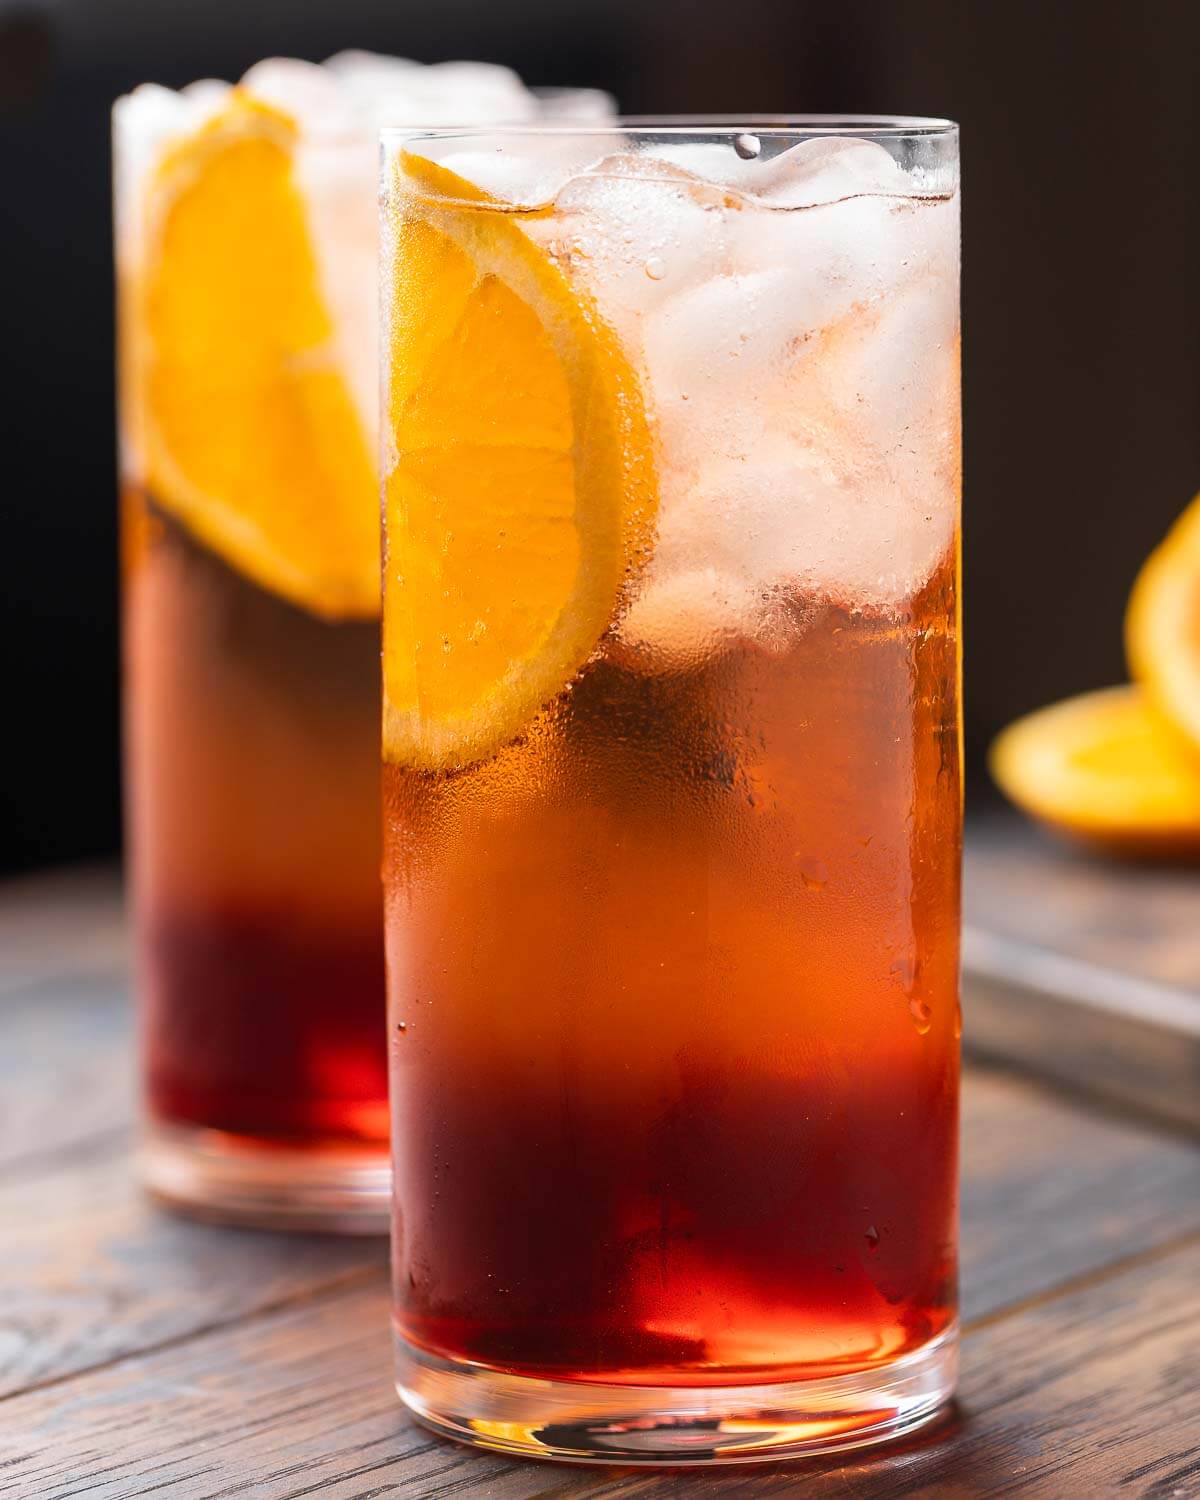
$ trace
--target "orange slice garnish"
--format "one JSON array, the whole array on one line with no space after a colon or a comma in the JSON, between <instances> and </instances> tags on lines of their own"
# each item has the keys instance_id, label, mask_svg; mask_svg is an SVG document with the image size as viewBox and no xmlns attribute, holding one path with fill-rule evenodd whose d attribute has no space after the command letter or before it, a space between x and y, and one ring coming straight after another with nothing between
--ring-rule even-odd
<instances>
[{"instance_id":1,"label":"orange slice garnish","mask_svg":"<svg viewBox=\"0 0 1200 1500\"><path fill-rule=\"evenodd\" d=\"M333 619L379 614L378 489L368 436L333 351L335 329L320 288L318 263L295 169L297 131L288 117L235 91L227 108L166 153L146 186L144 252L129 289L135 305L127 321L135 456L152 499L223 559L255 582L318 615Z\"/></svg>"},{"instance_id":2,"label":"orange slice garnish","mask_svg":"<svg viewBox=\"0 0 1200 1500\"><path fill-rule=\"evenodd\" d=\"M385 260L385 300L391 307L385 428L394 456L385 479L384 749L392 762L442 769L481 759L515 737L564 689L592 653L618 609L624 581L646 542L654 507L650 442L636 380L615 338L549 257L504 209L446 169L404 153L400 160L400 193Z\"/></svg>"}]
</instances>

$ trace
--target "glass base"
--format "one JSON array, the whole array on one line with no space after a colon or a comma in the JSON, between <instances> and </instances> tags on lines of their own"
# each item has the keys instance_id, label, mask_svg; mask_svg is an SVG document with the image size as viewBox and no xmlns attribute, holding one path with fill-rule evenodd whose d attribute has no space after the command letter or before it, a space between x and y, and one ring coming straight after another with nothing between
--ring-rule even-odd
<instances>
[{"instance_id":1,"label":"glass base","mask_svg":"<svg viewBox=\"0 0 1200 1500\"><path fill-rule=\"evenodd\" d=\"M198 1127L181 1127L150 1123L143 1131L139 1154L140 1179L156 1198L191 1215L228 1224L274 1229L372 1235L389 1232L391 1171L386 1147L369 1147L294 1149Z\"/></svg>"},{"instance_id":2,"label":"glass base","mask_svg":"<svg viewBox=\"0 0 1200 1500\"><path fill-rule=\"evenodd\" d=\"M437 1433L498 1452L570 1462L689 1465L783 1460L847 1450L895 1439L930 1421L952 1396L957 1372L957 1328L956 1324L922 1348L890 1364L866 1371L778 1384L698 1387L619 1386L517 1376L465 1361L449 1361L396 1338L397 1392L417 1417Z\"/></svg>"}]
</instances>

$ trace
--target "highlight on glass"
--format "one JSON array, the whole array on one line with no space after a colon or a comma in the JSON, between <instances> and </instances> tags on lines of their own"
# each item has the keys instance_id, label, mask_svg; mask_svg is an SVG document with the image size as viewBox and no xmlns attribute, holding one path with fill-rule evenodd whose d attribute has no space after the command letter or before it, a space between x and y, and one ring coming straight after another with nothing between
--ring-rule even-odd
<instances>
[{"instance_id":1,"label":"highlight on glass","mask_svg":"<svg viewBox=\"0 0 1200 1500\"><path fill-rule=\"evenodd\" d=\"M928 1421L949 1397L955 1377L960 753L958 604L960 480L958 131L949 121L820 118L568 129L464 130L386 137L383 162L384 856L394 1159L394 1318L400 1395L436 1430L511 1453L620 1461L743 1461L874 1443Z\"/></svg>"},{"instance_id":2,"label":"highlight on glass","mask_svg":"<svg viewBox=\"0 0 1200 1500\"><path fill-rule=\"evenodd\" d=\"M390 1187L379 826L379 536L377 454L377 171L379 122L510 119L607 113L604 96L563 91L539 102L508 69L478 64L421 65L349 52L319 66L282 58L258 63L235 88L209 79L177 92L145 84L115 106L114 125L120 373L127 830L138 971L145 1110L142 1174L157 1194L210 1215L276 1225L386 1230Z\"/></svg>"}]
</instances>

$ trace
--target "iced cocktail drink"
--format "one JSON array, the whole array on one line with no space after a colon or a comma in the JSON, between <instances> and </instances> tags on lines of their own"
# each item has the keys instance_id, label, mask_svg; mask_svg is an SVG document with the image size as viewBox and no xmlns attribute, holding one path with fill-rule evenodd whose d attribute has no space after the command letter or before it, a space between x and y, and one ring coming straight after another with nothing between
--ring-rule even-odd
<instances>
[{"instance_id":1,"label":"iced cocktail drink","mask_svg":"<svg viewBox=\"0 0 1200 1500\"><path fill-rule=\"evenodd\" d=\"M875 1441L924 1421L948 1396L954 1361L960 809L957 602L960 454L956 131L934 121L816 122L792 127L431 135L385 149L384 714L385 875L395 1174L395 1322L401 1395L439 1430L508 1451L620 1460L739 1460Z\"/></svg>"},{"instance_id":2,"label":"iced cocktail drink","mask_svg":"<svg viewBox=\"0 0 1200 1500\"><path fill-rule=\"evenodd\" d=\"M121 365L127 819L140 986L146 1130L143 1170L152 1188L178 1202L230 1217L344 1228L385 1228L389 1185L379 829L379 523L377 465L377 133L379 121L528 119L543 108L506 69L466 64L431 67L348 53L321 67L282 59L256 65L237 88L206 81L176 93L146 85L116 106L116 196Z\"/></svg>"}]
</instances>

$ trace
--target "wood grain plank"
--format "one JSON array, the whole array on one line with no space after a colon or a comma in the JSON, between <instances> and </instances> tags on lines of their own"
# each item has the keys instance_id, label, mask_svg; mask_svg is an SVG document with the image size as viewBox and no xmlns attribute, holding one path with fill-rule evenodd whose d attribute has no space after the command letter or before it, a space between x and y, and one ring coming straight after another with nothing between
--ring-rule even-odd
<instances>
[{"instance_id":1,"label":"wood grain plank","mask_svg":"<svg viewBox=\"0 0 1200 1500\"><path fill-rule=\"evenodd\" d=\"M964 912L966 921L986 931L1080 959L1123 974L1200 994L1200 868L1114 860L1060 841L1015 814L994 814L969 820L964 858Z\"/></svg>"},{"instance_id":2,"label":"wood grain plank","mask_svg":"<svg viewBox=\"0 0 1200 1500\"><path fill-rule=\"evenodd\" d=\"M965 1045L972 1056L999 1058L1057 1083L1154 1116L1175 1127L1200 1132L1200 869L1118 862L1059 843L1014 815L976 819L969 825L964 866L965 925L963 935Z\"/></svg>"},{"instance_id":3,"label":"wood grain plank","mask_svg":"<svg viewBox=\"0 0 1200 1500\"><path fill-rule=\"evenodd\" d=\"M6 1226L0 1287L0 1391L13 1391L75 1372L323 1288L358 1270L383 1274L386 1252L382 1243L233 1232L176 1219L143 1200L124 1139L104 1139L0 1178L0 1224ZM1090 1114L1004 1072L970 1072L964 1093L963 1308L974 1319L1127 1255L1200 1228L1200 1151L1188 1142Z\"/></svg>"},{"instance_id":4,"label":"wood grain plank","mask_svg":"<svg viewBox=\"0 0 1200 1500\"><path fill-rule=\"evenodd\" d=\"M964 1079L962 1202L962 1303L964 1318L974 1320L1122 1258L1200 1230L1200 1148L1195 1141L1074 1103L1008 1070L970 1067Z\"/></svg>"},{"instance_id":5,"label":"wood grain plank","mask_svg":"<svg viewBox=\"0 0 1200 1500\"><path fill-rule=\"evenodd\" d=\"M0 993L29 981L85 970L112 972L124 963L128 949L120 874L113 864L71 867L0 882Z\"/></svg>"},{"instance_id":6,"label":"wood grain plank","mask_svg":"<svg viewBox=\"0 0 1200 1500\"><path fill-rule=\"evenodd\" d=\"M29 979L0 994L0 1179L15 1166L28 1171L74 1151L91 1152L98 1143L132 1132L136 1086L126 977L120 966L112 972L86 971Z\"/></svg>"},{"instance_id":7,"label":"wood grain plank","mask_svg":"<svg viewBox=\"0 0 1200 1500\"><path fill-rule=\"evenodd\" d=\"M128 951L119 871L113 865L101 865L40 874L0 883L0 1175L15 1165L32 1167L62 1152L93 1149L96 1143L131 1128L134 1096L127 973Z\"/></svg>"},{"instance_id":8,"label":"wood grain plank","mask_svg":"<svg viewBox=\"0 0 1200 1500\"><path fill-rule=\"evenodd\" d=\"M472 1493L498 1500L556 1496L662 1496L686 1487L698 1497L804 1492L819 1496L1066 1496L1116 1493L1151 1500L1200 1495L1200 1372L1194 1355L1200 1335L1200 1242L978 1329L966 1337L960 1410L936 1432L898 1448L848 1460L677 1476L630 1471L556 1469L482 1455L430 1438L403 1416L389 1386L385 1288L358 1287L222 1331L0 1405L0 1496L17 1500L123 1500L149 1494L177 1500L301 1500L357 1500L399 1492L414 1500Z\"/></svg>"},{"instance_id":9,"label":"wood grain plank","mask_svg":"<svg viewBox=\"0 0 1200 1500\"><path fill-rule=\"evenodd\" d=\"M137 1186L132 1155L136 1114L136 1073L119 886L113 870L11 883L0 902L0 1190L0 1394L55 1380L221 1323L313 1295L356 1278L380 1279L385 1273L385 1243L227 1231L172 1217L146 1201Z\"/></svg>"},{"instance_id":10,"label":"wood grain plank","mask_svg":"<svg viewBox=\"0 0 1200 1500\"><path fill-rule=\"evenodd\" d=\"M664 1493L684 1482L622 1471L562 1471L475 1455L423 1435L401 1418L387 1379L385 1253L382 1244L235 1232L173 1219L144 1202L135 1185L128 1150L133 1095L122 949L108 918L89 926L90 895L76 906L84 938L54 959L51 923L0 974L0 1392L0 1496L13 1500L124 1499L142 1494L287 1500L310 1494L357 1500L384 1494L525 1496ZM1200 1238L1200 1151L1193 1141L1093 1111L999 1069L969 1069L964 1102L964 1310L970 1324L964 1415L939 1435L869 1462L688 1478L688 1488L734 1496L749 1487L859 1495L1031 1493L1057 1496L1112 1492L1163 1500L1200 1494L1200 1400L1186 1350L1196 1348L1200 1283L1194 1242Z\"/></svg>"},{"instance_id":11,"label":"wood grain plank","mask_svg":"<svg viewBox=\"0 0 1200 1500\"><path fill-rule=\"evenodd\" d=\"M0 1280L0 1394L53 1380L183 1337L208 1327L313 1295L346 1281L385 1278L386 1242L223 1229L174 1217L152 1205L137 1188L128 1150L103 1141L93 1153L78 1152L46 1170L14 1175L0 1183L0 1224L3 1229L3 1276Z\"/></svg>"}]
</instances>

